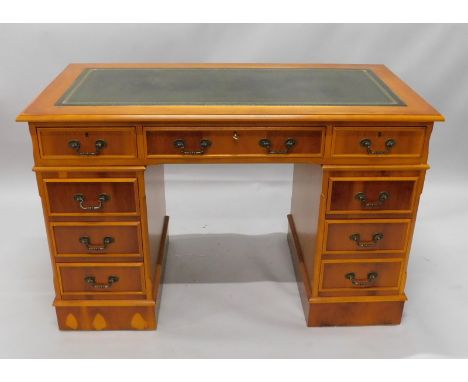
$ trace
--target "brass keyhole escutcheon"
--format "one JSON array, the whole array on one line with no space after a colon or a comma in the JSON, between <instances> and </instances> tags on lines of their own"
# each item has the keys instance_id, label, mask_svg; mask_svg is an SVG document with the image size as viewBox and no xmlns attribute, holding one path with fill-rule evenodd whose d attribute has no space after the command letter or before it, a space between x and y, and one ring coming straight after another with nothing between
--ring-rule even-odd
<instances>
[{"instance_id":1,"label":"brass keyhole escutcheon","mask_svg":"<svg viewBox=\"0 0 468 382\"><path fill-rule=\"evenodd\" d=\"M232 136L232 137L235 142L239 142L240 137L238 133L235 131Z\"/></svg>"}]
</instances>

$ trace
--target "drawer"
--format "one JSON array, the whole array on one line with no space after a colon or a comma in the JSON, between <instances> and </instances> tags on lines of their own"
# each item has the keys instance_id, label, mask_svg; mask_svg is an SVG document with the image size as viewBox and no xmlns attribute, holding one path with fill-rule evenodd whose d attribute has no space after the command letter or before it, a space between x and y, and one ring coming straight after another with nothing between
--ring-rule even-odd
<instances>
[{"instance_id":1,"label":"drawer","mask_svg":"<svg viewBox=\"0 0 468 382\"><path fill-rule=\"evenodd\" d=\"M105 215L136 215L139 211L137 179L133 178L104 178L100 179L45 179L46 200L49 216L55 216Z\"/></svg>"},{"instance_id":2,"label":"drawer","mask_svg":"<svg viewBox=\"0 0 468 382\"><path fill-rule=\"evenodd\" d=\"M143 294L145 290L144 277L144 268L142 263L114 263L111 265L107 264L85 263L62 263L57 265L59 279L60 290L63 297L88 294L106 296L117 294L124 298L129 295Z\"/></svg>"},{"instance_id":3,"label":"drawer","mask_svg":"<svg viewBox=\"0 0 468 382\"><path fill-rule=\"evenodd\" d=\"M405 128L369 127L334 127L332 137L331 158L391 158L395 159L412 158L418 158L422 156L425 137L425 128L413 128L409 127Z\"/></svg>"},{"instance_id":4,"label":"drawer","mask_svg":"<svg viewBox=\"0 0 468 382\"><path fill-rule=\"evenodd\" d=\"M326 220L324 246L323 251L327 253L344 253L366 251L376 251L380 253L397 252L403 252L406 250L410 225L410 219L404 219L380 220L376 219L364 219L360 220Z\"/></svg>"},{"instance_id":5,"label":"drawer","mask_svg":"<svg viewBox=\"0 0 468 382\"><path fill-rule=\"evenodd\" d=\"M327 209L327 214L354 214L405 213L411 213L414 209L418 177L375 177L371 178L367 177L358 178L336 177L329 178L329 191Z\"/></svg>"},{"instance_id":6,"label":"drawer","mask_svg":"<svg viewBox=\"0 0 468 382\"><path fill-rule=\"evenodd\" d=\"M39 154L42 159L67 159L74 158L89 162L98 159L137 158L137 145L136 132L134 127L115 127L111 128L101 127L55 127L53 128L37 128L37 133L39 145Z\"/></svg>"},{"instance_id":7,"label":"drawer","mask_svg":"<svg viewBox=\"0 0 468 382\"><path fill-rule=\"evenodd\" d=\"M251 156L279 156L318 157L322 156L323 138L323 128L310 128L306 130L289 130L285 131L265 130L219 130L215 131L199 129L195 131L189 130L157 130L149 128L145 131L147 157L172 156L177 157L188 156L203 156L207 157L228 155Z\"/></svg>"},{"instance_id":8,"label":"drawer","mask_svg":"<svg viewBox=\"0 0 468 382\"><path fill-rule=\"evenodd\" d=\"M321 266L321 272L320 291L327 292L340 291L361 294L363 289L370 290L398 290L402 273L403 260L393 259L386 259L384 260L355 260L351 261L327 260L322 261Z\"/></svg>"},{"instance_id":9,"label":"drawer","mask_svg":"<svg viewBox=\"0 0 468 382\"><path fill-rule=\"evenodd\" d=\"M52 240L56 257L84 257L93 258L101 256L114 257L142 257L141 237L140 222L115 222L109 223L93 222L85 223L75 222L71 223L65 222L51 222Z\"/></svg>"}]
</instances>

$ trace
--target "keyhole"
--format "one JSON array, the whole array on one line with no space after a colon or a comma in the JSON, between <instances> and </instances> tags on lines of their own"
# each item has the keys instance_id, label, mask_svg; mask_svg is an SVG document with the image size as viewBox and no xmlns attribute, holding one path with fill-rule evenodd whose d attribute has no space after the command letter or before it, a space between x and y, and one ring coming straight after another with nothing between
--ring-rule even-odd
<instances>
[{"instance_id":1,"label":"keyhole","mask_svg":"<svg viewBox=\"0 0 468 382\"><path fill-rule=\"evenodd\" d=\"M382 132L379 131L377 135L379 136L377 137L381 137L382 136Z\"/></svg>"},{"instance_id":2,"label":"keyhole","mask_svg":"<svg viewBox=\"0 0 468 382\"><path fill-rule=\"evenodd\" d=\"M89 133L87 132L85 132L85 137L88 138L89 137Z\"/></svg>"}]
</instances>

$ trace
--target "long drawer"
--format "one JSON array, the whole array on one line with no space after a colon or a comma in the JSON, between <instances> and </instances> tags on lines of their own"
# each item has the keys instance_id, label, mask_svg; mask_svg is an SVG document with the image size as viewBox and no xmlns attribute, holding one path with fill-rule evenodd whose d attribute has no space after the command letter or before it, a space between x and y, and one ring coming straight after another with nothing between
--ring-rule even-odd
<instances>
[{"instance_id":1,"label":"long drawer","mask_svg":"<svg viewBox=\"0 0 468 382\"><path fill-rule=\"evenodd\" d=\"M49 216L53 216L108 215L136 215L139 213L138 190L137 182L136 178L112 178L90 179L85 178L83 179L45 179L46 201Z\"/></svg>"},{"instance_id":2,"label":"long drawer","mask_svg":"<svg viewBox=\"0 0 468 382\"><path fill-rule=\"evenodd\" d=\"M163 157L199 157L203 156L210 157L230 155L256 157L260 156L321 157L323 150L323 141L324 129L317 127L304 129L284 130L261 129L243 130L209 130L199 128L195 129L173 129L167 130L147 127L145 131L147 158Z\"/></svg>"}]
</instances>

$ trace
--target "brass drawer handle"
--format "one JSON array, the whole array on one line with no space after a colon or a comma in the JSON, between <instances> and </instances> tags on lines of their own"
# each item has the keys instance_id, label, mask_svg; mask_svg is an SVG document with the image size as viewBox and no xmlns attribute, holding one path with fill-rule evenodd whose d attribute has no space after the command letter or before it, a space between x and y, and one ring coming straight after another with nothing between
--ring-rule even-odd
<instances>
[{"instance_id":1,"label":"brass drawer handle","mask_svg":"<svg viewBox=\"0 0 468 382\"><path fill-rule=\"evenodd\" d=\"M83 194L76 194L73 196L74 200L79 202L79 207L83 210L93 210L91 211L99 210L103 208L105 202L110 200L110 196L104 193L98 195L98 199L99 203L97 206L84 206L85 198Z\"/></svg>"},{"instance_id":2,"label":"brass drawer handle","mask_svg":"<svg viewBox=\"0 0 468 382\"><path fill-rule=\"evenodd\" d=\"M371 155L376 155L389 154L392 148L396 145L396 141L393 139L388 139L385 143L385 145L386 149L381 151L374 151L371 146L372 146L372 141L367 138L360 141L360 145L366 148L368 154Z\"/></svg>"},{"instance_id":3,"label":"brass drawer handle","mask_svg":"<svg viewBox=\"0 0 468 382\"><path fill-rule=\"evenodd\" d=\"M89 251L104 251L109 245L115 241L113 237L107 236L103 238L103 244L101 245L95 245L90 243L90 238L87 236L83 236L79 238L79 242L85 245L86 249Z\"/></svg>"},{"instance_id":4,"label":"brass drawer handle","mask_svg":"<svg viewBox=\"0 0 468 382\"><path fill-rule=\"evenodd\" d=\"M383 233L376 233L372 236L372 240L370 241L362 241L360 237L360 234L356 233L349 236L350 240L354 241L358 247L367 248L376 246L378 242L382 240L384 237Z\"/></svg>"},{"instance_id":5,"label":"brass drawer handle","mask_svg":"<svg viewBox=\"0 0 468 382\"><path fill-rule=\"evenodd\" d=\"M84 278L84 281L88 284L90 284L93 288L98 289L106 289L111 288L113 284L117 283L120 279L116 276L109 276L108 279L107 284L102 283L98 283L96 282L96 278L93 276L88 276Z\"/></svg>"},{"instance_id":6,"label":"brass drawer handle","mask_svg":"<svg viewBox=\"0 0 468 382\"><path fill-rule=\"evenodd\" d=\"M368 287L373 285L378 276L378 272L372 272L368 273L367 278L368 279L356 279L355 273L351 272L352 273L347 273L345 276L346 279L350 280L353 286L362 287Z\"/></svg>"},{"instance_id":7,"label":"brass drawer handle","mask_svg":"<svg viewBox=\"0 0 468 382\"><path fill-rule=\"evenodd\" d=\"M175 148L179 149L182 154L185 155L202 155L204 154L206 149L212 145L211 141L207 139L202 139L199 144L200 146L200 150L196 151L186 151L185 148L186 147L185 142L183 139L178 139L174 141L174 144Z\"/></svg>"},{"instance_id":8,"label":"brass drawer handle","mask_svg":"<svg viewBox=\"0 0 468 382\"><path fill-rule=\"evenodd\" d=\"M367 195L363 192L359 192L355 195L355 199L359 200L361 203L361 207L366 208L377 208L382 206L390 197L390 193L386 191L382 191L379 195L378 200L373 202L369 202L368 199Z\"/></svg>"},{"instance_id":9,"label":"brass drawer handle","mask_svg":"<svg viewBox=\"0 0 468 382\"><path fill-rule=\"evenodd\" d=\"M101 139L100 140L96 140L95 145L96 151L92 152L80 152L81 143L77 140L71 140L68 142L68 146L72 149L76 151L78 155L87 156L95 156L99 155L101 150L106 147L107 147L107 142Z\"/></svg>"},{"instance_id":10,"label":"brass drawer handle","mask_svg":"<svg viewBox=\"0 0 468 382\"><path fill-rule=\"evenodd\" d=\"M288 154L296 144L297 143L295 139L290 138L286 139L284 143L285 149L283 150L272 150L271 148L272 144L270 140L265 138L266 139L262 139L259 141L259 145L267 150L267 154Z\"/></svg>"}]
</instances>

